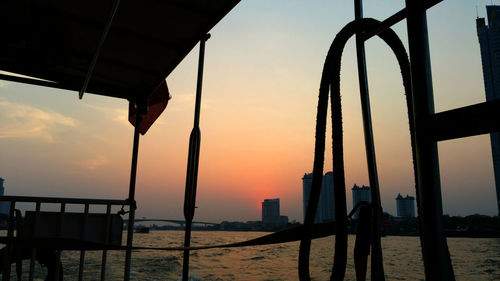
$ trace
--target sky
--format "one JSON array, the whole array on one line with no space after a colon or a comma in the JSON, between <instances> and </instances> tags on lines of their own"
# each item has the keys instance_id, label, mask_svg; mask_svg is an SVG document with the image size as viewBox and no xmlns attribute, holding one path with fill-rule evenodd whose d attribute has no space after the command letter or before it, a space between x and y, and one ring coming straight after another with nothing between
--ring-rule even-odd
<instances>
[{"instance_id":1,"label":"sky","mask_svg":"<svg viewBox=\"0 0 500 281\"><path fill-rule=\"evenodd\" d=\"M247 0L240 3L211 30L211 39L207 41L200 126L202 135L195 219L208 222L261 220L261 202L268 198L280 198L281 214L302 222L302 176L312 171L317 94L325 56L336 33L354 18L353 3L349 1ZM6 195L21 195L125 199L128 194L133 128L127 121L128 102L87 93L81 101L75 92L0 81L0 177L5 179ZM193 126L198 50L197 45L167 79L172 98L164 113L140 141L136 194L138 217L182 219L189 134ZM396 215L396 198L398 194L415 196L407 114L400 73L394 56L379 38L366 42L367 62L377 162L383 210ZM479 47L475 26L476 16L485 17L485 6L495 1L454 0L441 3L428 11L429 35L436 112L485 101ZM494 180L489 136L482 135L438 143L444 214L461 215L477 214L496 215ZM345 162L348 209L352 207L351 187L355 184L368 186L354 45L350 39L342 56L341 89L343 100ZM364 16L382 20L403 8L404 0L364 0ZM393 27L407 47L406 22L402 21ZM331 170L331 147L327 146L325 171ZM327 143L332 136L328 128Z\"/></svg>"}]
</instances>

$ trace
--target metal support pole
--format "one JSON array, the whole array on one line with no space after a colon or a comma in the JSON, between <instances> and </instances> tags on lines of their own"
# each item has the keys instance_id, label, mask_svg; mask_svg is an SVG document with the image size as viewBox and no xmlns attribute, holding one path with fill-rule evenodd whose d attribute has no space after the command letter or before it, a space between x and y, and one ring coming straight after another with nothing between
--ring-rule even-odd
<instances>
[{"instance_id":1,"label":"metal support pole","mask_svg":"<svg viewBox=\"0 0 500 281\"><path fill-rule=\"evenodd\" d=\"M60 210L61 214L59 224L59 232L58 237L60 238L63 236L64 232L65 217L66 207L66 203L61 203ZM59 280L60 275L62 276L63 274L62 269L62 265L60 268L61 260L61 250L57 250L56 252L56 256L55 271L54 275L55 280Z\"/></svg>"},{"instance_id":2,"label":"metal support pole","mask_svg":"<svg viewBox=\"0 0 500 281\"><path fill-rule=\"evenodd\" d=\"M382 211L375 153L371 116L370 104L366 65L365 52L363 34L356 34L356 46L359 84L362 111L366 153L372 205L374 209L372 213L371 242L372 249L371 258L371 280L385 280L383 266L383 258L381 248L380 233L380 229L379 225L382 217ZM355 19L360 20L363 16L362 0L355 0Z\"/></svg>"},{"instance_id":3,"label":"metal support pole","mask_svg":"<svg viewBox=\"0 0 500 281\"><path fill-rule=\"evenodd\" d=\"M37 249L32 247L31 251L30 266L29 277L29 281L33 281L34 280L34 276L35 262ZM37 228L37 224L39 219L39 215L41 207L41 202L37 202L36 204L35 211L35 217L33 225L33 233L27 234L33 237L36 235L35 231Z\"/></svg>"},{"instance_id":4,"label":"metal support pole","mask_svg":"<svg viewBox=\"0 0 500 281\"><path fill-rule=\"evenodd\" d=\"M129 192L128 203L129 201L129 217L127 235L127 246L125 262L125 266L124 281L130 281L131 256L132 250L131 250L133 239L134 225L136 204L135 201L135 193L136 177L138 156L139 140L139 135L141 122L143 118L147 111L147 102L141 102L136 104L137 108L136 113L136 121L134 131L133 151L132 156L131 170Z\"/></svg>"},{"instance_id":5,"label":"metal support pole","mask_svg":"<svg viewBox=\"0 0 500 281\"><path fill-rule=\"evenodd\" d=\"M82 232L82 240L85 240L86 238L87 227L89 210L89 204L85 204L84 207L84 220ZM83 280L83 273L85 257L85 250L81 250L80 253L79 267L78 276L78 280L81 281Z\"/></svg>"},{"instance_id":6,"label":"metal support pole","mask_svg":"<svg viewBox=\"0 0 500 281\"><path fill-rule=\"evenodd\" d=\"M434 107L429 46L427 30L426 11L423 1L406 0L407 12L407 24L411 69L412 90L414 114L415 136L416 151L417 195L422 251L424 263L426 280L454 280L454 275L448 250L447 243L443 227L442 214L442 199L440 181L437 144L425 130L425 119L434 113Z\"/></svg>"},{"instance_id":7,"label":"metal support pole","mask_svg":"<svg viewBox=\"0 0 500 281\"><path fill-rule=\"evenodd\" d=\"M105 242L107 246L109 243L111 218L111 204L107 204L106 215L106 219L105 238ZM102 254L101 271L101 275L100 280L103 281L106 279L106 272L107 254L107 250L103 250Z\"/></svg>"},{"instance_id":8,"label":"metal support pole","mask_svg":"<svg viewBox=\"0 0 500 281\"><path fill-rule=\"evenodd\" d=\"M210 38L210 34L206 34L200 41L200 47L198 71L195 108L194 125L190 136L186 182L185 190L184 215L186 222L184 247L190 247L191 230L192 220L193 220L195 207L197 182L201 134L199 126L201 102L202 85L205 48L205 42ZM189 250L185 250L183 257L183 268L182 277L183 281L187 281L189 277Z\"/></svg>"},{"instance_id":9,"label":"metal support pole","mask_svg":"<svg viewBox=\"0 0 500 281\"><path fill-rule=\"evenodd\" d=\"M11 263L15 245L13 245L13 243L9 241L6 246L6 253L7 253L3 262L4 262L4 269L2 275L2 280L4 281L8 281L10 280L11 270ZM10 201L9 217L7 237L11 239L13 238L15 221L14 222L14 217L15 207L16 201Z\"/></svg>"}]
</instances>

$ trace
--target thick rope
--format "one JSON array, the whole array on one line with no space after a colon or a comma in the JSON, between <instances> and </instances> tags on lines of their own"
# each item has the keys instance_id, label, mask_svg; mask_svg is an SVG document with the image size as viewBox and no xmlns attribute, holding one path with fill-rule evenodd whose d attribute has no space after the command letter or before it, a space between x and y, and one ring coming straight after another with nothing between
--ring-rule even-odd
<instances>
[{"instance_id":1,"label":"thick rope","mask_svg":"<svg viewBox=\"0 0 500 281\"><path fill-rule=\"evenodd\" d=\"M201 250L217 248L229 248L255 246L278 244L296 241L300 240L303 235L304 229L304 225L299 225L287 229L252 239L244 241L227 244L219 244L202 246L186 247L131 247L92 242L77 239L65 238L41 237L0 237L0 244L11 244L21 250L31 249L32 248L54 250L125 250L129 249L134 250L150 250L173 251L196 250ZM313 229L312 238L321 238L335 234L335 222L328 222L330 223L315 224ZM0 249L0 260L2 260L2 252L5 248ZM30 257L27 250L25 257L28 258Z\"/></svg>"},{"instance_id":2,"label":"thick rope","mask_svg":"<svg viewBox=\"0 0 500 281\"><path fill-rule=\"evenodd\" d=\"M336 226L336 233L334 259L331 280L344 280L347 257L347 231L345 177L343 155L343 132L340 87L340 72L342 52L348 39L357 33L374 29L380 22L374 19L365 18L358 21L354 21L346 25L336 36L328 52L324 65L319 93L316 126L315 154L313 170L313 178L310 195L304 222L305 232L300 244L299 255L299 277L301 281L310 281L309 266L309 261L312 227L319 199L324 161L325 140L328 94L331 90L332 122L332 144L334 179ZM410 77L408 57L403 45L396 34L390 28L377 35L389 45L395 54L401 70L407 103L412 146L413 162L415 157L412 102L411 97Z\"/></svg>"}]
</instances>

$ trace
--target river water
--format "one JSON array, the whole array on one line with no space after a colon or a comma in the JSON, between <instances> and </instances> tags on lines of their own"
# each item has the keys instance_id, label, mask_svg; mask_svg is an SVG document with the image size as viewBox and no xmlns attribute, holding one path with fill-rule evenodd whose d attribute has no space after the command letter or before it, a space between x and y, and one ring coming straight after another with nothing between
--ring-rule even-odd
<instances>
[{"instance_id":1,"label":"river water","mask_svg":"<svg viewBox=\"0 0 500 281\"><path fill-rule=\"evenodd\" d=\"M297 265L299 242L292 242L284 244L225 249L213 249L193 251L191 255L190 274L193 280L298 280ZM447 238L457 280L500 280L500 239L454 238ZM389 236L382 239L386 280L424 280L423 265L421 259L419 237L405 237ZM182 273L182 251L158 251L142 250L133 252L131 280L180 280ZM312 244L310 263L311 276L313 280L329 280L333 259L333 236L314 240ZM192 246L230 243L254 238L269 233L255 232L208 231L193 231L192 236ZM134 246L163 247L176 247L182 245L185 234L181 231L152 231L148 234L134 234ZM123 280L124 253L120 251L109 251L106 272L106 280ZM84 280L99 280L102 251L87 251L85 261ZM64 280L76 280L78 273L78 264L79 252L63 252L62 259L64 266ZM355 280L352 256L355 236L349 236L349 257L345 280ZM37 280L43 280L43 269L37 265ZM29 268L29 264L25 262L25 271Z\"/></svg>"}]
</instances>

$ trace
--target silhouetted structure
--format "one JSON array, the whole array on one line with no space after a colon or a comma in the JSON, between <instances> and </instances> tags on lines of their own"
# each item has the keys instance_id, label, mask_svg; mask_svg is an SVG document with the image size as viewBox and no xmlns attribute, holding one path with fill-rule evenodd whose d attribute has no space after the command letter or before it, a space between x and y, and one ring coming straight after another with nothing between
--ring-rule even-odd
<instances>
[{"instance_id":1,"label":"silhouetted structure","mask_svg":"<svg viewBox=\"0 0 500 281\"><path fill-rule=\"evenodd\" d=\"M362 185L364 186L360 187L355 184L354 185L352 189L353 207L353 208L360 202L364 201L369 202L371 202L371 194L370 187L368 186ZM358 218L359 208L354 215L354 218L356 219Z\"/></svg>"},{"instance_id":2,"label":"silhouetted structure","mask_svg":"<svg viewBox=\"0 0 500 281\"><path fill-rule=\"evenodd\" d=\"M281 216L280 213L280 200L281 199L278 198L274 199L264 199L264 202L262 202L262 223L266 225L274 225L272 226L286 225L288 222L288 217L286 216Z\"/></svg>"},{"instance_id":3,"label":"silhouetted structure","mask_svg":"<svg viewBox=\"0 0 500 281\"><path fill-rule=\"evenodd\" d=\"M476 21L478 38L480 45L485 91L487 101L491 101L500 98L500 6L487 6L488 25L485 24L485 18L478 18ZM490 136L496 189L498 213L500 216L500 133L490 133Z\"/></svg>"},{"instance_id":4,"label":"silhouetted structure","mask_svg":"<svg viewBox=\"0 0 500 281\"><path fill-rule=\"evenodd\" d=\"M316 214L315 219L315 223L319 223L331 221L335 221L335 210L334 205L335 196L334 191L333 176L333 172L326 172L323 177L321 191ZM303 184L303 214L305 218L307 206L309 201L309 197L312 183L312 173L310 174L304 174L304 177L302 178Z\"/></svg>"},{"instance_id":5,"label":"silhouetted structure","mask_svg":"<svg viewBox=\"0 0 500 281\"><path fill-rule=\"evenodd\" d=\"M397 209L397 216L400 217L408 217L412 218L415 217L415 198L411 196L407 195L406 197L401 196L399 193L396 199Z\"/></svg>"}]
</instances>

